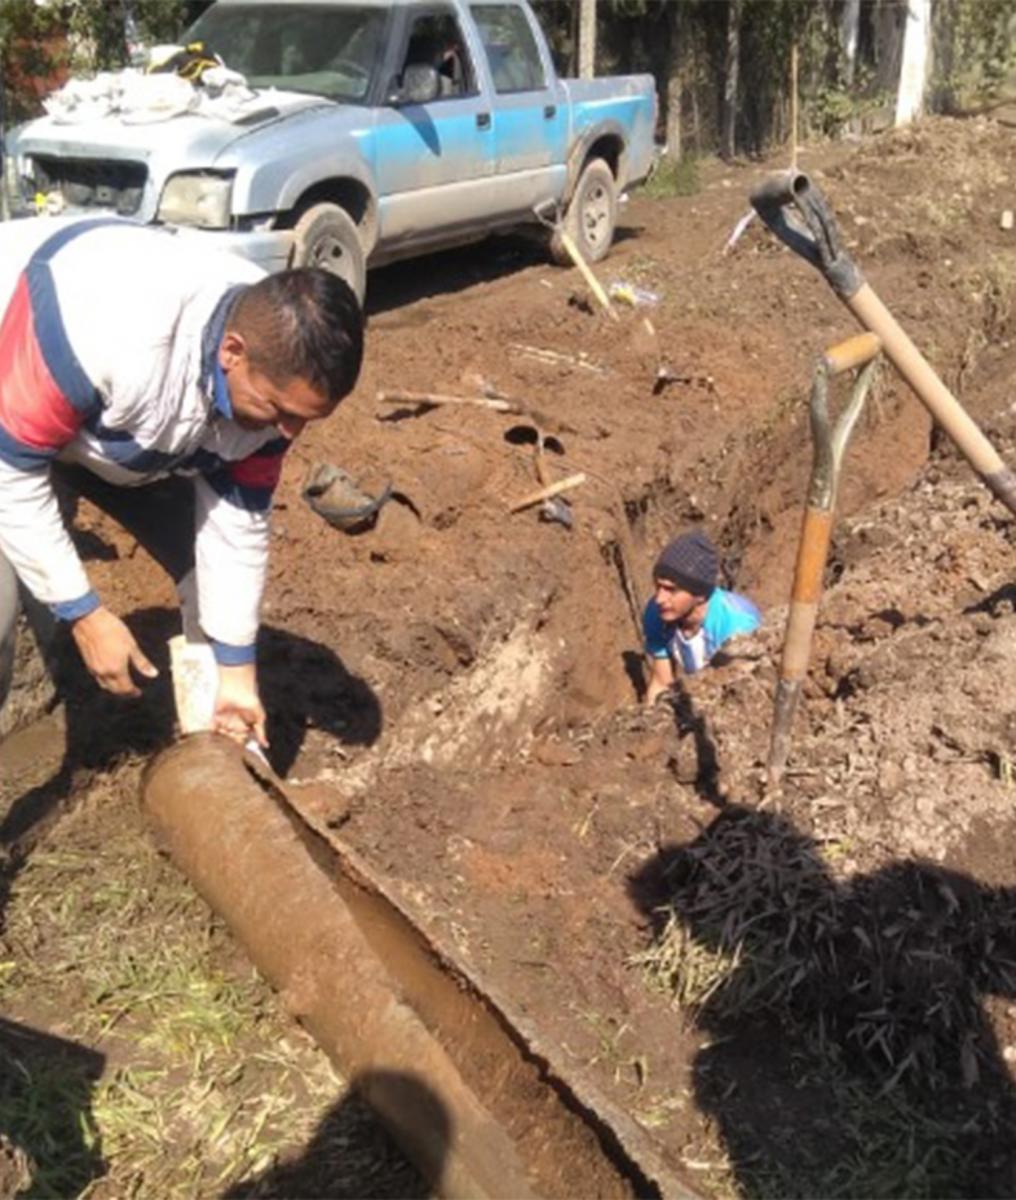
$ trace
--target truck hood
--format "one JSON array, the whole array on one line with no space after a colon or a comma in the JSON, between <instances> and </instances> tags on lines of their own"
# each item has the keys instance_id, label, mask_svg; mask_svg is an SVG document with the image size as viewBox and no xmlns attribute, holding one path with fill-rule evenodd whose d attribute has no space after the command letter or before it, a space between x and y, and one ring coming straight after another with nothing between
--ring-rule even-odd
<instances>
[{"instance_id":1,"label":"truck hood","mask_svg":"<svg viewBox=\"0 0 1016 1200\"><path fill-rule=\"evenodd\" d=\"M224 117L187 113L160 120L135 123L124 121L116 114L71 124L48 116L36 119L22 126L15 132L13 149L20 154L46 154L71 158L120 159L149 162L156 158L181 165L211 166L220 154L242 139L281 123L294 114L317 108L334 109L335 103L322 97L273 89L259 91L257 97L241 115L231 120Z\"/></svg>"}]
</instances>

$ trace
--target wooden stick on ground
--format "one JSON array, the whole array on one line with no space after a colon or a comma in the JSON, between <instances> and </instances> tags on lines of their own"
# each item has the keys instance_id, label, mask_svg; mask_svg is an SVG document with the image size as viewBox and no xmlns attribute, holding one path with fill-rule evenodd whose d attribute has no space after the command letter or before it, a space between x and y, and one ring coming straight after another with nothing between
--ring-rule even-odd
<instances>
[{"instance_id":1,"label":"wooden stick on ground","mask_svg":"<svg viewBox=\"0 0 1016 1200\"><path fill-rule=\"evenodd\" d=\"M566 365L586 370L599 375L606 375L610 372L601 365L584 358L552 350L521 343L510 343L510 349L519 351L523 356L531 358L538 362L548 365Z\"/></svg>"},{"instance_id":2,"label":"wooden stick on ground","mask_svg":"<svg viewBox=\"0 0 1016 1200\"><path fill-rule=\"evenodd\" d=\"M560 242L585 280L595 297L611 318L616 322L620 319L607 294L572 239L564 230L559 230Z\"/></svg>"},{"instance_id":3,"label":"wooden stick on ground","mask_svg":"<svg viewBox=\"0 0 1016 1200\"><path fill-rule=\"evenodd\" d=\"M509 506L510 513L518 512L579 486L586 481L586 474L578 473L541 488Z\"/></svg>"},{"instance_id":4,"label":"wooden stick on ground","mask_svg":"<svg viewBox=\"0 0 1016 1200\"><path fill-rule=\"evenodd\" d=\"M408 404L432 406L453 405L473 406L508 413L524 414L524 408L510 400L484 397L463 397L432 393L396 390L391 392L382 390L377 393L377 402L387 404Z\"/></svg>"},{"instance_id":5,"label":"wooden stick on ground","mask_svg":"<svg viewBox=\"0 0 1016 1200\"><path fill-rule=\"evenodd\" d=\"M481 397L464 397L433 393L398 390L380 390L377 394L377 401L382 404L414 405L420 407L461 406L476 407L523 417L534 424L538 430L561 434L573 434L578 432L575 427L549 414L508 399Z\"/></svg>"}]
</instances>

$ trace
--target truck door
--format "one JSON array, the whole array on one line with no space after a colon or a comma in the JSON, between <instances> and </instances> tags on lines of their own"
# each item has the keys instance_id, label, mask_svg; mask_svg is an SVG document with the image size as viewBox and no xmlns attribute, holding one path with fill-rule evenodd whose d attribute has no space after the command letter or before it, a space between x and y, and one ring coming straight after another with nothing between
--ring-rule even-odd
<instances>
[{"instance_id":1,"label":"truck door","mask_svg":"<svg viewBox=\"0 0 1016 1200\"><path fill-rule=\"evenodd\" d=\"M432 65L437 69L440 91L436 99L426 104L392 104L380 109L375 127L374 160L379 199L380 235L387 245L425 243L458 228L465 231L489 218L494 171L494 135L492 114L476 68L476 55L451 4L432 2L406 7L389 64L390 87L396 90L404 68L412 64Z\"/></svg>"},{"instance_id":2,"label":"truck door","mask_svg":"<svg viewBox=\"0 0 1016 1200\"><path fill-rule=\"evenodd\" d=\"M469 6L482 41L493 94L498 209L526 214L539 202L563 194L569 129L568 101L559 87L543 34L532 25L534 19L526 6L506 0L498 3L478 2Z\"/></svg>"}]
</instances>

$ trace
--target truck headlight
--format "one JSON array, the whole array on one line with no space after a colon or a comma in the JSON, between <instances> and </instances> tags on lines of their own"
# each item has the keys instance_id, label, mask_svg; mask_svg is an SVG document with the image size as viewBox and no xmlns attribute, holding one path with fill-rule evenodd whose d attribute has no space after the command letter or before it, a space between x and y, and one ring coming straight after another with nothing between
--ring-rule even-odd
<instances>
[{"instance_id":1,"label":"truck headlight","mask_svg":"<svg viewBox=\"0 0 1016 1200\"><path fill-rule=\"evenodd\" d=\"M164 187L157 215L161 222L220 229L227 228L229 224L233 178L229 175L199 172L178 174L171 177Z\"/></svg>"}]
</instances>

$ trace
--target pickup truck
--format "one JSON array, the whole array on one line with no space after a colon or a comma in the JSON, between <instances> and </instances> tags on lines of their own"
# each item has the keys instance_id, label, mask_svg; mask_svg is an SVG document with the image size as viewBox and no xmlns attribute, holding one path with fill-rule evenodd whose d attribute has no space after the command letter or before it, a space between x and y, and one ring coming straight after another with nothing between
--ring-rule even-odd
<instances>
[{"instance_id":1,"label":"pickup truck","mask_svg":"<svg viewBox=\"0 0 1016 1200\"><path fill-rule=\"evenodd\" d=\"M232 118L187 112L153 123L131 121L116 112L70 124L50 114L13 129L6 139L4 187L11 216L46 208L67 213L113 212L144 222L167 225L239 253L270 270L303 265L320 265L344 277L362 299L368 267L472 240L551 215L557 223L550 250L561 260L563 228L589 261L606 255L614 235L618 198L623 189L647 176L653 163L657 97L652 76L558 79L545 38L529 4L519 0L217 0L182 37L183 44L200 42L245 79L253 100Z\"/></svg>"}]
</instances>

